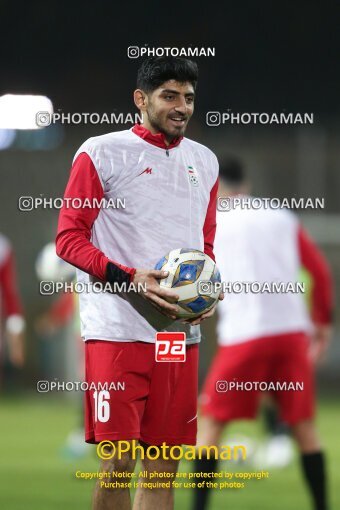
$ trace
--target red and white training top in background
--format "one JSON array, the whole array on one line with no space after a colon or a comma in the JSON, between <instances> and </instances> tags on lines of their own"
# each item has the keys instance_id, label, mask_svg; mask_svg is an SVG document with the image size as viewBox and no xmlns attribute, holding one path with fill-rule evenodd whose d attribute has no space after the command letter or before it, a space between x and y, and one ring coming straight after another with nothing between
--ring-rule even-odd
<instances>
[{"instance_id":1,"label":"red and white training top in background","mask_svg":"<svg viewBox=\"0 0 340 510\"><path fill-rule=\"evenodd\" d=\"M216 205L218 165L215 155L204 146L186 138L179 138L167 148L162 134L153 135L142 126L137 125L130 130L110 133L87 140L76 153L70 178L65 193L65 198L96 199L97 204L102 198L118 203L118 199L124 200L125 208L74 208L65 206L61 209L56 243L58 255L78 268L78 282L89 282L92 276L104 281L106 266L110 260L132 275L134 268L153 268L158 261L172 249L187 247L204 251L214 259L213 246L216 227ZM186 332L188 344L200 341L200 328L176 322L168 327L169 321L162 316L140 296L127 296L90 292L80 294L80 309L82 336L85 340L92 339L155 342L155 332L164 329Z\"/></svg>"},{"instance_id":2,"label":"red and white training top in background","mask_svg":"<svg viewBox=\"0 0 340 510\"><path fill-rule=\"evenodd\" d=\"M22 332L25 327L25 323L22 306L17 287L15 265L14 254L9 240L4 235L0 234L0 314L1 318L5 318L5 328L8 332L16 334Z\"/></svg>"},{"instance_id":3,"label":"red and white training top in background","mask_svg":"<svg viewBox=\"0 0 340 510\"><path fill-rule=\"evenodd\" d=\"M217 331L219 345L231 345L266 336L299 331L307 332L311 331L312 321L321 324L327 324L331 321L332 301L331 279L326 261L316 246L302 229L295 215L285 209L254 209L237 206L227 212L218 212L215 248L216 263L220 270L223 282L272 282L297 283L301 276L300 271L303 266L311 275L313 280L311 300L311 311L309 312L304 294L289 292L284 293L252 292L227 293L223 302L219 302Z\"/></svg>"}]
</instances>

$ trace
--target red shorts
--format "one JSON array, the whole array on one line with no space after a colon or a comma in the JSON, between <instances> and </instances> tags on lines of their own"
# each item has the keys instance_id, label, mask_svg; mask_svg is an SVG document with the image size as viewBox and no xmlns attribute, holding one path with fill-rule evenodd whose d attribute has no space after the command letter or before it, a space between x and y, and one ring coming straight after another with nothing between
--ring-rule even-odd
<instances>
[{"instance_id":1,"label":"red shorts","mask_svg":"<svg viewBox=\"0 0 340 510\"><path fill-rule=\"evenodd\" d=\"M91 340L86 342L85 350L86 382L96 384L96 390L90 388L85 395L85 440L90 443L97 443L103 440L140 440L151 445L160 445L164 442L171 445L187 444L192 445L196 444L197 424L198 353L198 344L187 346L185 362L155 362L155 344L140 342L115 342ZM99 391L105 381L112 387L110 391Z\"/></svg>"},{"instance_id":2,"label":"red shorts","mask_svg":"<svg viewBox=\"0 0 340 510\"><path fill-rule=\"evenodd\" d=\"M220 421L226 422L239 419L252 419L256 417L263 390L267 387L266 383L279 383L282 389L285 383L293 383L296 389L298 383L303 383L303 389L286 390L278 389L269 392L276 401L280 412L280 420L291 425L314 416L314 385L313 368L308 356L309 338L302 332L261 338L230 346L221 346L218 350L206 379L200 398L200 402L202 414L209 415ZM264 382L261 389L255 388L254 383L251 387L250 382Z\"/></svg>"}]
</instances>

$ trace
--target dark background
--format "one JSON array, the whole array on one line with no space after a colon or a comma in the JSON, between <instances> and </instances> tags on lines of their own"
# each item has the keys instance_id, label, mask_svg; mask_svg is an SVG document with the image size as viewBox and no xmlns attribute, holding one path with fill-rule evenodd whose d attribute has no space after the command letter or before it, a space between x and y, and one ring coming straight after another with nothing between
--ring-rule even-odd
<instances>
[{"instance_id":1,"label":"dark background","mask_svg":"<svg viewBox=\"0 0 340 510\"><path fill-rule=\"evenodd\" d=\"M340 51L339 30L340 14L338 2L299 1L277 2L263 1L216 2L175 4L154 2L149 3L100 1L96 3L87 1L64 2L52 0L27 2L0 1L1 16L0 45L2 54L0 92L40 93L47 95L60 107L70 110L121 107L130 107L131 90L134 84L138 60L128 60L125 49L132 45L145 46L216 46L216 58L199 58L201 75L199 100L202 110L225 105L245 111L276 111L286 108L290 111L313 111L324 117L336 118L339 111L339 55Z\"/></svg>"}]
</instances>

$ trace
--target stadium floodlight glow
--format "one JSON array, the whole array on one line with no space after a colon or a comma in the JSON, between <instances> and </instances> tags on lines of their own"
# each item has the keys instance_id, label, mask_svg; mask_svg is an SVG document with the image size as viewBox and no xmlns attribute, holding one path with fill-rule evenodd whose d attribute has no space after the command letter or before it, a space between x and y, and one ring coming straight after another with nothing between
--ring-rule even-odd
<instances>
[{"instance_id":1,"label":"stadium floodlight glow","mask_svg":"<svg viewBox=\"0 0 340 510\"><path fill-rule=\"evenodd\" d=\"M0 129L41 129L41 126L36 123L37 115L43 113L50 116L53 112L53 105L50 99L45 96L37 95L28 95L6 94L0 97Z\"/></svg>"}]
</instances>

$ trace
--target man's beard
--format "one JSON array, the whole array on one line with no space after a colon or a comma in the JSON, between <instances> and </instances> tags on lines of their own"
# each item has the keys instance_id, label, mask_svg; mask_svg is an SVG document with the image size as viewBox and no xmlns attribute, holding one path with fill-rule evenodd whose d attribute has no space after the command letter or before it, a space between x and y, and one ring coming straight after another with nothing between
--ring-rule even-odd
<instances>
[{"instance_id":1,"label":"man's beard","mask_svg":"<svg viewBox=\"0 0 340 510\"><path fill-rule=\"evenodd\" d=\"M169 138L172 139L179 137L184 135L186 125L179 131L174 134L174 133L167 130L161 125L157 118L153 113L152 108L147 111L149 122L153 128L154 129L158 132L162 133Z\"/></svg>"}]
</instances>

